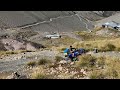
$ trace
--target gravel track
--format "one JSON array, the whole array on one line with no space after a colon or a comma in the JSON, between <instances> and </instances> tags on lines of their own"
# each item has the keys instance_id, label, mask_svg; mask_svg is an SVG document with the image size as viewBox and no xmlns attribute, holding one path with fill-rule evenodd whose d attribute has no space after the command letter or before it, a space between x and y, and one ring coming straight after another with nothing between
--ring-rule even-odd
<instances>
[{"instance_id":1,"label":"gravel track","mask_svg":"<svg viewBox=\"0 0 120 90\"><path fill-rule=\"evenodd\" d=\"M3 59L0 60L0 72L7 71L17 71L18 69L22 69L24 65L26 65L27 62L34 61L35 59L35 61L39 60L41 58L46 58L50 60L54 60L52 59L56 56L57 52L45 50L45 51L30 52L27 52L25 55L24 53L13 55L8 56ZM37 59L38 57L39 59Z\"/></svg>"}]
</instances>

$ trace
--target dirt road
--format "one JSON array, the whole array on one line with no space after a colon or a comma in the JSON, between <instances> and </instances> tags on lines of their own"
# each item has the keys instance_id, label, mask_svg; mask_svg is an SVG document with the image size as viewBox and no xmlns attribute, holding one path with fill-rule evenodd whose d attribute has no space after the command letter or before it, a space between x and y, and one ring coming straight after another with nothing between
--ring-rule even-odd
<instances>
[{"instance_id":1,"label":"dirt road","mask_svg":"<svg viewBox=\"0 0 120 90\"><path fill-rule=\"evenodd\" d=\"M32 61L36 61L40 59L41 58L47 58L49 60L53 60L57 53L58 55L58 52L54 51L50 51L46 50L44 51L31 52L27 52L24 54L25 53L11 55L4 58L0 60L0 72L8 71L6 72L11 71L17 71L18 69L22 69L25 64L26 66L26 63Z\"/></svg>"}]
</instances>

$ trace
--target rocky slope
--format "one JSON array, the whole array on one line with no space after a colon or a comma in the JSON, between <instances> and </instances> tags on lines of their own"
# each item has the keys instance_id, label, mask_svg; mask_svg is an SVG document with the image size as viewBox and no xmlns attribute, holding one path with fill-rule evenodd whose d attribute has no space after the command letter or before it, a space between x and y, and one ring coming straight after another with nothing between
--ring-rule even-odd
<instances>
[{"instance_id":1,"label":"rocky slope","mask_svg":"<svg viewBox=\"0 0 120 90\"><path fill-rule=\"evenodd\" d=\"M13 28L20 27L29 29L33 30L44 31L60 31L58 32L63 31L61 32L66 31L68 32L68 31L85 30L92 29L94 27L92 22L90 21L98 20L104 18L104 16L102 16L100 12L88 11L0 11L0 27L2 31L5 28ZM107 12L107 14L111 13L115 13L113 12ZM107 16L113 15L111 14Z\"/></svg>"}]
</instances>

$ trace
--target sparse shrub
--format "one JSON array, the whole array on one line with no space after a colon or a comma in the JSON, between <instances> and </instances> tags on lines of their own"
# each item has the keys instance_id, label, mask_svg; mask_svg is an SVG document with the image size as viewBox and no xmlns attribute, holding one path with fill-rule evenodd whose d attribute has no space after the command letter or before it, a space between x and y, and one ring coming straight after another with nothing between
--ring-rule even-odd
<instances>
[{"instance_id":1,"label":"sparse shrub","mask_svg":"<svg viewBox=\"0 0 120 90\"><path fill-rule=\"evenodd\" d=\"M33 79L45 79L46 78L45 69L41 66L38 67L33 69L33 73L31 75Z\"/></svg>"},{"instance_id":2,"label":"sparse shrub","mask_svg":"<svg viewBox=\"0 0 120 90\"><path fill-rule=\"evenodd\" d=\"M34 52L31 50L26 50L26 52Z\"/></svg>"},{"instance_id":3,"label":"sparse shrub","mask_svg":"<svg viewBox=\"0 0 120 90\"><path fill-rule=\"evenodd\" d=\"M105 64L105 57L101 57L97 58L97 64L98 66L103 68L103 67Z\"/></svg>"},{"instance_id":4,"label":"sparse shrub","mask_svg":"<svg viewBox=\"0 0 120 90\"><path fill-rule=\"evenodd\" d=\"M44 67L43 66L39 66L39 67L33 69L34 72L31 74L31 78L36 79L52 79L53 77L53 75L51 74L46 73L46 71Z\"/></svg>"},{"instance_id":5,"label":"sparse shrub","mask_svg":"<svg viewBox=\"0 0 120 90\"><path fill-rule=\"evenodd\" d=\"M17 52L13 51L7 51L6 54L17 54Z\"/></svg>"},{"instance_id":6,"label":"sparse shrub","mask_svg":"<svg viewBox=\"0 0 120 90\"><path fill-rule=\"evenodd\" d=\"M40 59L38 62L38 65L44 65L50 62L51 61L47 61L49 60L42 58L44 59Z\"/></svg>"},{"instance_id":7,"label":"sparse shrub","mask_svg":"<svg viewBox=\"0 0 120 90\"><path fill-rule=\"evenodd\" d=\"M48 75L44 73L45 74L41 73L37 73L34 77L34 79L53 79L54 78L53 75Z\"/></svg>"},{"instance_id":8,"label":"sparse shrub","mask_svg":"<svg viewBox=\"0 0 120 90\"><path fill-rule=\"evenodd\" d=\"M91 71L90 77L89 75L90 79L105 79L105 77L106 77L104 73L100 71L93 71L92 73Z\"/></svg>"},{"instance_id":9,"label":"sparse shrub","mask_svg":"<svg viewBox=\"0 0 120 90\"><path fill-rule=\"evenodd\" d=\"M116 71L113 67L111 67L107 69L105 73L106 74L108 79L117 79L119 76L118 71L117 73L117 69Z\"/></svg>"},{"instance_id":10,"label":"sparse shrub","mask_svg":"<svg viewBox=\"0 0 120 90\"><path fill-rule=\"evenodd\" d=\"M82 55L81 57L80 55L79 61L76 63L77 67L93 67L94 66L96 62L96 58L90 55Z\"/></svg>"},{"instance_id":11,"label":"sparse shrub","mask_svg":"<svg viewBox=\"0 0 120 90\"><path fill-rule=\"evenodd\" d=\"M34 76L34 79L47 79L48 78L47 75L38 73Z\"/></svg>"},{"instance_id":12,"label":"sparse shrub","mask_svg":"<svg viewBox=\"0 0 120 90\"><path fill-rule=\"evenodd\" d=\"M61 51L63 51L67 48L62 48Z\"/></svg>"},{"instance_id":13,"label":"sparse shrub","mask_svg":"<svg viewBox=\"0 0 120 90\"><path fill-rule=\"evenodd\" d=\"M108 49L112 51L115 50L116 46L115 48L115 45L109 44L107 44L107 47L110 48Z\"/></svg>"},{"instance_id":14,"label":"sparse shrub","mask_svg":"<svg viewBox=\"0 0 120 90\"><path fill-rule=\"evenodd\" d=\"M52 67L55 68L59 66L56 64L49 64L49 66L47 67L52 68Z\"/></svg>"},{"instance_id":15,"label":"sparse shrub","mask_svg":"<svg viewBox=\"0 0 120 90\"><path fill-rule=\"evenodd\" d=\"M120 47L119 47L115 49L117 50L115 51L120 51Z\"/></svg>"},{"instance_id":16,"label":"sparse shrub","mask_svg":"<svg viewBox=\"0 0 120 90\"><path fill-rule=\"evenodd\" d=\"M90 44L86 44L84 45L90 47L92 45Z\"/></svg>"},{"instance_id":17,"label":"sparse shrub","mask_svg":"<svg viewBox=\"0 0 120 90\"><path fill-rule=\"evenodd\" d=\"M62 60L64 58L60 56L55 56L56 63L57 62L58 62Z\"/></svg>"},{"instance_id":18,"label":"sparse shrub","mask_svg":"<svg viewBox=\"0 0 120 90\"><path fill-rule=\"evenodd\" d=\"M87 53L88 52L93 50L90 48L85 48L85 52Z\"/></svg>"},{"instance_id":19,"label":"sparse shrub","mask_svg":"<svg viewBox=\"0 0 120 90\"><path fill-rule=\"evenodd\" d=\"M94 31L98 31L104 28L102 27L96 27L95 26Z\"/></svg>"},{"instance_id":20,"label":"sparse shrub","mask_svg":"<svg viewBox=\"0 0 120 90\"><path fill-rule=\"evenodd\" d=\"M104 51L114 51L116 48L116 46L112 44L109 43L107 44L103 47L101 48L103 52Z\"/></svg>"},{"instance_id":21,"label":"sparse shrub","mask_svg":"<svg viewBox=\"0 0 120 90\"><path fill-rule=\"evenodd\" d=\"M29 62L27 64L28 66L32 66L32 67L36 65L36 62L34 61Z\"/></svg>"}]
</instances>

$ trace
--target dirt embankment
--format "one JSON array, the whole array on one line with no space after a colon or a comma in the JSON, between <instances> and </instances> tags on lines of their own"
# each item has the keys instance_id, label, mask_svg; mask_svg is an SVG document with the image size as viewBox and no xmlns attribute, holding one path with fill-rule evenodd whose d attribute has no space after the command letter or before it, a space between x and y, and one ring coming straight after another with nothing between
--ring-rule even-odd
<instances>
[{"instance_id":1,"label":"dirt embankment","mask_svg":"<svg viewBox=\"0 0 120 90\"><path fill-rule=\"evenodd\" d=\"M44 47L43 45L32 42L23 40L24 41L20 41L13 39L1 39L1 50L9 50L7 51L12 50L29 50L34 51L41 48L45 48Z\"/></svg>"}]
</instances>

